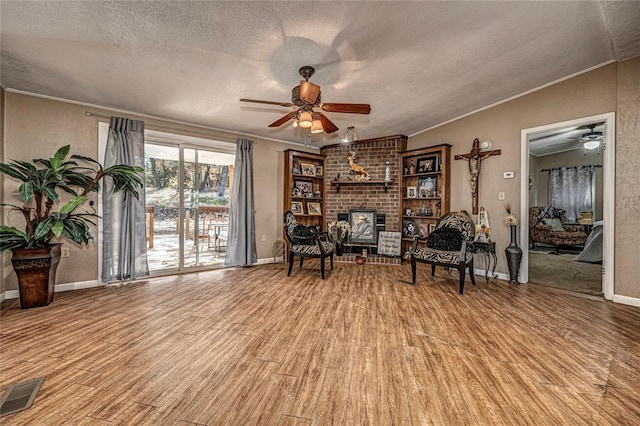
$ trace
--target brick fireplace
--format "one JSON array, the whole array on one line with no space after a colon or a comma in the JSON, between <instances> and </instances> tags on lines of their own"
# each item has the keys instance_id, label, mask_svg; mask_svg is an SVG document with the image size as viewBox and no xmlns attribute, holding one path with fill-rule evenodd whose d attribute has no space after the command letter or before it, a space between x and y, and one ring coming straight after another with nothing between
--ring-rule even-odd
<instances>
[{"instance_id":1,"label":"brick fireplace","mask_svg":"<svg viewBox=\"0 0 640 426\"><path fill-rule=\"evenodd\" d=\"M326 156L325 165L325 221L329 222L337 220L338 213L343 213L355 208L375 209L377 213L386 214L386 231L400 231L399 221L400 195L398 178L400 174L400 160L398 152L406 150L407 142L407 137L402 135L390 136L324 146L320 152ZM330 183L339 175L343 181L348 177L350 168L347 158L352 150L357 154L356 163L366 168L372 180L383 181L385 173L385 161L390 161L391 177L395 182L387 187L383 184L343 185L338 188Z\"/></svg>"}]
</instances>

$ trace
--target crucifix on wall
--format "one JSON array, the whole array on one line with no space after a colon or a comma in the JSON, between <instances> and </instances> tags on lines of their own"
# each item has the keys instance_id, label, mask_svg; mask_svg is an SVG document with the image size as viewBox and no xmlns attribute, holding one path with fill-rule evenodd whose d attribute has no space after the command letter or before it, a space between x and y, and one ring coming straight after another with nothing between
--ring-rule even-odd
<instances>
[{"instance_id":1,"label":"crucifix on wall","mask_svg":"<svg viewBox=\"0 0 640 426\"><path fill-rule=\"evenodd\" d=\"M477 215L478 211L479 179L481 168L481 163L483 159L493 155L500 155L502 150L481 150L479 139L475 137L471 151L468 154L456 155L454 160L467 160L469 169L469 173L468 178L471 184L472 204L472 213Z\"/></svg>"}]
</instances>

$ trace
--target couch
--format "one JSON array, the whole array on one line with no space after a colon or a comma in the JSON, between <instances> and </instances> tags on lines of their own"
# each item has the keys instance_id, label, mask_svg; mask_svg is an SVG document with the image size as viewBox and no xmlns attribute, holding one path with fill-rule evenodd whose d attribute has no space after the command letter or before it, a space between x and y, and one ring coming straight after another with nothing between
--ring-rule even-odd
<instances>
[{"instance_id":1,"label":"couch","mask_svg":"<svg viewBox=\"0 0 640 426\"><path fill-rule=\"evenodd\" d=\"M529 229L530 241L534 250L536 243L552 244L558 250L560 246L582 246L586 243L587 235L582 224L577 224L567 223L564 210L546 206L530 207L529 214Z\"/></svg>"}]
</instances>

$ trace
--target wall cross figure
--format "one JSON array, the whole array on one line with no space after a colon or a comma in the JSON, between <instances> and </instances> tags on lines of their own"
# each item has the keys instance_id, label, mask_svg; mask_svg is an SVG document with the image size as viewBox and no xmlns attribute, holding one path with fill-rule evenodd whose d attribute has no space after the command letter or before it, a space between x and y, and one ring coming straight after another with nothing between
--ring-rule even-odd
<instances>
[{"instance_id":1,"label":"wall cross figure","mask_svg":"<svg viewBox=\"0 0 640 426\"><path fill-rule=\"evenodd\" d=\"M482 151L480 148L480 143L478 138L475 138L471 150L468 154L455 155L455 160L464 160L468 161L469 173L468 178L471 184L472 206L472 213L477 215L478 211L479 180L481 168L481 162L486 158L493 155L501 155L501 150Z\"/></svg>"}]
</instances>

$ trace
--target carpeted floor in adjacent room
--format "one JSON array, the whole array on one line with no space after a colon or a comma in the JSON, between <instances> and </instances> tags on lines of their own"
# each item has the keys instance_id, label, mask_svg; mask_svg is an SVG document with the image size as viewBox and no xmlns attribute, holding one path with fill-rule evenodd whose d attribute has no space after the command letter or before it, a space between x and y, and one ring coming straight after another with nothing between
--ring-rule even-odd
<instances>
[{"instance_id":1,"label":"carpeted floor in adjacent room","mask_svg":"<svg viewBox=\"0 0 640 426\"><path fill-rule=\"evenodd\" d=\"M529 282L576 292L594 295L602 295L602 279L601 264L595 264L573 261L577 254L573 253L564 253L557 255L542 251L529 251Z\"/></svg>"}]
</instances>

